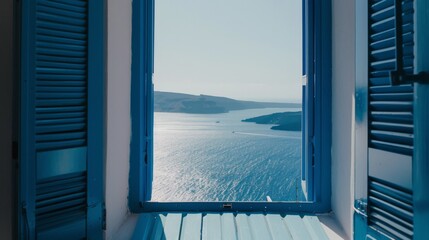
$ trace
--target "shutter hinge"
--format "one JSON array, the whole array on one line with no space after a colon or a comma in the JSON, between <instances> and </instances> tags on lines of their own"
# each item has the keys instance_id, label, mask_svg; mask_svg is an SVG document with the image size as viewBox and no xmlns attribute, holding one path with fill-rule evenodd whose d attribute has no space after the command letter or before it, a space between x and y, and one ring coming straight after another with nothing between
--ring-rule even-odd
<instances>
[{"instance_id":1,"label":"shutter hinge","mask_svg":"<svg viewBox=\"0 0 429 240\"><path fill-rule=\"evenodd\" d=\"M308 81L308 79L307 75L303 75L301 79L302 81L302 86L306 86Z\"/></svg>"},{"instance_id":2,"label":"shutter hinge","mask_svg":"<svg viewBox=\"0 0 429 240\"><path fill-rule=\"evenodd\" d=\"M353 207L355 212L360 215L366 218L367 216L367 211L368 205L366 200L364 199L357 199L356 201L355 199L354 207Z\"/></svg>"},{"instance_id":3,"label":"shutter hinge","mask_svg":"<svg viewBox=\"0 0 429 240\"><path fill-rule=\"evenodd\" d=\"M102 230L106 230L106 215L107 215L105 202L103 202L102 205Z\"/></svg>"}]
</instances>

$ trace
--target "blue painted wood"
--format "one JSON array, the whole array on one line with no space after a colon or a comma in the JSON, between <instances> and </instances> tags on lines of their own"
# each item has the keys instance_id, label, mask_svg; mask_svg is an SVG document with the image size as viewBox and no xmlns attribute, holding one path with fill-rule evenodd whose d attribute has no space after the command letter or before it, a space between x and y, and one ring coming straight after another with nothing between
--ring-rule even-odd
<instances>
[{"instance_id":1,"label":"blue painted wood","mask_svg":"<svg viewBox=\"0 0 429 240\"><path fill-rule=\"evenodd\" d=\"M130 173L129 184L130 188L129 195L129 206L132 212L139 212L142 208L142 203L151 200L153 168L153 142L152 138L153 134L153 86L152 82L153 66L154 10L154 0L137 0L132 2L132 53L131 80L131 122L132 132L130 148Z\"/></svg>"},{"instance_id":2,"label":"blue painted wood","mask_svg":"<svg viewBox=\"0 0 429 240\"><path fill-rule=\"evenodd\" d=\"M331 126L331 28L331 2L323 0L319 1L311 0L303 0L304 26L303 32L304 36L304 42L303 46L305 55L302 59L306 59L303 65L305 74L307 77L307 84L303 88L303 107L305 119L303 129L303 166L302 173L304 181L307 200L321 203L320 206L324 211L330 211L330 178L328 177L330 170Z\"/></svg>"},{"instance_id":3,"label":"blue painted wood","mask_svg":"<svg viewBox=\"0 0 429 240\"><path fill-rule=\"evenodd\" d=\"M314 100L314 110L313 114L314 120L314 136L313 140L314 148L314 161L309 163L310 167L314 166L313 188L307 191L314 191L314 199L309 199L320 203L321 207L320 211L327 212L331 210L331 138L332 131L331 120L331 110L332 104L331 97L332 59L331 20L331 5L332 1L319 0L321 1L314 1L314 38L313 40L315 45L313 62L311 66L314 67Z\"/></svg>"},{"instance_id":4,"label":"blue painted wood","mask_svg":"<svg viewBox=\"0 0 429 240\"><path fill-rule=\"evenodd\" d=\"M100 0L92 0L87 2L75 1L62 1L70 5L87 6L89 39L88 37L88 103L88 133L87 137L88 151L87 176L88 177L87 210L87 239L102 239L104 223L103 217L104 197L104 169L105 153L104 149L105 129L105 81L106 77L105 73L106 59L105 48L107 35L105 31L106 27L106 1Z\"/></svg>"},{"instance_id":5,"label":"blue painted wood","mask_svg":"<svg viewBox=\"0 0 429 240\"><path fill-rule=\"evenodd\" d=\"M384 86L377 82L370 80L376 78L389 78L389 72L395 70L399 67L401 71L403 70L409 74L413 72L414 45L413 18L413 1L409 1L404 3L399 4L400 8L396 7L394 0L388 0L389 5L393 6L390 10L386 11L376 2L370 2L369 13L369 44L368 48L369 74L369 134L369 143L370 147L400 154L412 155L413 135L410 134L399 137L394 136L398 133L395 129L385 131L381 136L373 127L373 123L381 119L373 119L372 112L379 112L390 113L399 112L412 114L413 98L412 100L413 89L412 84L398 92L397 88L390 87L390 82L384 82ZM396 36L395 19L396 11L400 11L402 24L404 25L401 36ZM379 90L383 90L383 96L389 95L388 100L380 98ZM397 61L397 54L401 53L403 61ZM411 117L407 123L412 126L413 122ZM388 119L384 119L382 123L391 123ZM396 49L397 44L401 44L401 48ZM397 40L401 40L401 43Z\"/></svg>"},{"instance_id":6,"label":"blue painted wood","mask_svg":"<svg viewBox=\"0 0 429 240\"><path fill-rule=\"evenodd\" d=\"M362 8L359 14L368 21L365 31L367 38L366 44L359 45L362 49L357 52L367 51L367 59L362 62L363 68L367 68L367 74L363 92L368 98L368 106L357 112L357 115L367 115L368 123L363 124L362 131L368 131L368 138L358 143L366 145L367 157L362 158L366 163L369 169L361 169L365 176L367 194L361 194L357 198L357 209L355 215L355 232L358 237L372 237L377 239L392 238L408 239L413 237L413 214L412 197L413 191L403 179L411 179L411 172L394 164L392 160L399 157L404 162L411 161L413 153L413 134L414 130L413 121L413 85L407 84L392 87L389 76L392 70L411 74L414 70L413 60L414 56L414 17L413 0L406 1L396 0L385 0L383 1L369 1L366 9ZM380 160L392 162L388 172L381 168L377 169L377 164ZM360 203L367 203L367 207L359 207Z\"/></svg>"},{"instance_id":7,"label":"blue painted wood","mask_svg":"<svg viewBox=\"0 0 429 240\"><path fill-rule=\"evenodd\" d=\"M305 225L308 231L312 238L313 239L327 240L329 239L321 224L319 220L316 216L307 215L302 218Z\"/></svg>"},{"instance_id":8,"label":"blue painted wood","mask_svg":"<svg viewBox=\"0 0 429 240\"><path fill-rule=\"evenodd\" d=\"M248 215L247 215L243 213L240 213L236 215L236 220L237 236L239 240L244 240L249 239L249 240L253 239L252 236L250 229L251 228L248 219Z\"/></svg>"},{"instance_id":9,"label":"blue painted wood","mask_svg":"<svg viewBox=\"0 0 429 240\"><path fill-rule=\"evenodd\" d=\"M34 137L34 128L27 121L33 118L35 110L31 89L35 87L35 81L33 81L35 70L30 63L34 63L34 54L35 48L33 46L35 39L34 35L35 23L35 1L23 0L22 3L21 22L22 26L21 37L21 54L20 105L20 134L19 138L20 150L20 170L19 175L20 181L18 198L19 202L18 229L21 239L35 239L35 202L34 200L36 193L35 171L30 170L36 168L35 153L35 145L28 140Z\"/></svg>"},{"instance_id":10,"label":"blue painted wood","mask_svg":"<svg viewBox=\"0 0 429 240\"><path fill-rule=\"evenodd\" d=\"M54 239L62 235L62 239L102 239L102 234L103 168L104 92L104 1L98 0L87 2L75 0L65 1L25 0L22 5L21 88L21 116L20 193L20 236L24 239Z\"/></svg>"},{"instance_id":11,"label":"blue painted wood","mask_svg":"<svg viewBox=\"0 0 429 240\"><path fill-rule=\"evenodd\" d=\"M86 171L86 167L87 163L86 159L87 153L87 147L81 147L77 148L57 150L46 152L41 152L37 153L36 162L37 160L37 179L40 180L46 178L53 177L59 175L74 173L82 172Z\"/></svg>"},{"instance_id":12,"label":"blue painted wood","mask_svg":"<svg viewBox=\"0 0 429 240\"><path fill-rule=\"evenodd\" d=\"M187 213L183 218L182 222L181 239L198 240L202 239L201 238L201 230L202 214L200 213Z\"/></svg>"},{"instance_id":13,"label":"blue painted wood","mask_svg":"<svg viewBox=\"0 0 429 240\"><path fill-rule=\"evenodd\" d=\"M368 225L367 226L366 216L362 216L364 215L358 213L355 211L353 215L353 238L356 239L365 239L366 234Z\"/></svg>"},{"instance_id":14,"label":"blue painted wood","mask_svg":"<svg viewBox=\"0 0 429 240\"><path fill-rule=\"evenodd\" d=\"M304 124L301 128L302 132L301 149L301 179L303 187L303 192L305 197L308 198L306 179L306 164L307 166L306 157L306 148L305 148L307 140L306 141L307 136L305 124L307 118L306 99L306 82L302 87L302 111L301 122ZM304 1L302 1L302 60L302 76L308 79L307 68L307 58L309 57L307 53L309 49L308 48L309 44L308 43L309 38L308 33L308 25L309 17L306 13L308 4Z\"/></svg>"},{"instance_id":15,"label":"blue painted wood","mask_svg":"<svg viewBox=\"0 0 429 240\"><path fill-rule=\"evenodd\" d=\"M145 185L146 174L144 160L146 151L145 136L146 116L142 104L141 104L144 100L146 85L143 83L144 79L144 62L140 59L144 58L142 45L145 28L142 26L144 11L143 1L133 1L132 10L132 42L131 95L131 133L130 156L129 191L128 205L129 205L131 211L137 211L140 207L140 201L145 198L143 194L146 190Z\"/></svg>"},{"instance_id":16,"label":"blue painted wood","mask_svg":"<svg viewBox=\"0 0 429 240\"><path fill-rule=\"evenodd\" d=\"M204 240L211 240L222 239L221 217L219 213L217 213L209 213L203 217L203 221L202 238Z\"/></svg>"},{"instance_id":17,"label":"blue painted wood","mask_svg":"<svg viewBox=\"0 0 429 240\"><path fill-rule=\"evenodd\" d=\"M429 228L427 224L429 217L429 189L427 184L429 183L429 150L428 146L429 140L429 113L428 109L429 103L429 84L423 84L419 83L415 85L415 107L414 105L415 128L414 145L415 143L413 165L413 191L414 217L413 221L414 227L414 239L423 239L429 237ZM428 44L429 38L429 33L427 30L429 26L429 17L426 10L429 9L429 0L416 0L416 28L418 33L416 37L416 47L418 50L416 54L416 72L424 71L429 73L429 63L428 59L429 53L429 48Z\"/></svg>"},{"instance_id":18,"label":"blue painted wood","mask_svg":"<svg viewBox=\"0 0 429 240\"><path fill-rule=\"evenodd\" d=\"M61 234L61 239L64 240L69 240L82 239L86 238L87 235L86 230L86 223L85 219L81 219L81 220L62 225L55 229L50 229L46 231L44 231L39 234L38 233L37 239L58 239L59 234L57 233L60 232Z\"/></svg>"},{"instance_id":19,"label":"blue painted wood","mask_svg":"<svg viewBox=\"0 0 429 240\"><path fill-rule=\"evenodd\" d=\"M236 230L235 221L234 217L232 213L223 213L221 216L222 237L222 240L236 240L237 238Z\"/></svg>"},{"instance_id":20,"label":"blue painted wood","mask_svg":"<svg viewBox=\"0 0 429 240\"><path fill-rule=\"evenodd\" d=\"M294 240L295 239L312 239L310 234L305 226L303 221L300 216L296 215L287 215L284 219L284 221L286 224Z\"/></svg>"},{"instance_id":21,"label":"blue painted wood","mask_svg":"<svg viewBox=\"0 0 429 240\"><path fill-rule=\"evenodd\" d=\"M300 213L305 214L326 213L327 202L251 202L227 202L232 204L232 208L225 209L223 206L224 202L145 202L142 208L138 209L138 212L172 212L176 211L189 212L252 212L254 213L264 211L268 213Z\"/></svg>"},{"instance_id":22,"label":"blue painted wood","mask_svg":"<svg viewBox=\"0 0 429 240\"><path fill-rule=\"evenodd\" d=\"M303 88L303 110L305 110L303 117L305 117L303 124L303 137L302 135L303 146L302 144L303 152L302 160L304 163L305 168L301 170L305 180L304 185L305 195L308 201L312 201L314 198L313 178L314 180L313 167L313 158L314 146L313 142L314 132L314 82L314 75L315 45L315 30L316 26L314 23L315 19L314 6L314 1L310 0L305 0L303 3L303 13L305 34L306 38L303 47L305 52L305 56L306 62L303 64L307 78L307 84Z\"/></svg>"},{"instance_id":23,"label":"blue painted wood","mask_svg":"<svg viewBox=\"0 0 429 240\"><path fill-rule=\"evenodd\" d=\"M304 128L303 145L305 150L302 177L305 181L309 203L285 203L274 202L268 204L264 202L244 203L234 203L234 210L244 211L303 212L309 213L328 212L330 208L330 195L331 190L330 177L331 120L331 93L331 29L331 0L305 0L303 9L305 22L305 72L309 78L308 84L304 89L304 105L306 124ZM129 205L132 212L173 211L225 211L221 203L207 202L185 203L158 203L150 202L152 182L153 160L152 132L153 128L153 86L152 82L153 64L153 0L140 0L133 1L132 60L131 106L132 124L132 134L130 158L130 180Z\"/></svg>"}]
</instances>

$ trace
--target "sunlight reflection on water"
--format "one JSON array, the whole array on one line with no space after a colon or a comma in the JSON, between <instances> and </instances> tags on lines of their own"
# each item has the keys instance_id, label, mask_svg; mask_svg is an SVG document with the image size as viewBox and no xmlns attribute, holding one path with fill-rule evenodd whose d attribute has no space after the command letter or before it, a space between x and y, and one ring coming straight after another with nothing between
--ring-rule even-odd
<instances>
[{"instance_id":1,"label":"sunlight reflection on water","mask_svg":"<svg viewBox=\"0 0 429 240\"><path fill-rule=\"evenodd\" d=\"M234 111L223 114L209 114L155 113L154 146L154 162L153 201L265 201L268 195L275 201L290 201L305 200L302 192L300 179L301 171L301 132L281 131L270 130L271 125L261 125L253 123L241 122L242 119L278 112L293 111L298 109L253 109L249 110Z\"/></svg>"}]
</instances>

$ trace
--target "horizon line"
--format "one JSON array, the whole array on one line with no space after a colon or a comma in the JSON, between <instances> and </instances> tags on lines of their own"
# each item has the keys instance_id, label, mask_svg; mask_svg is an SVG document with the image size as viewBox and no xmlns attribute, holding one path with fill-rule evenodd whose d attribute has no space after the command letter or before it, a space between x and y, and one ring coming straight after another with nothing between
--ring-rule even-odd
<instances>
[{"instance_id":1,"label":"horizon line","mask_svg":"<svg viewBox=\"0 0 429 240\"><path fill-rule=\"evenodd\" d=\"M300 99L245 99L227 96L215 94L216 95L199 93L177 92L175 91L155 90L154 88L154 92L174 93L178 94L182 94L194 96L203 96L220 97L227 98L235 100L244 101L252 101L259 102L264 101L262 102L281 103L285 103L298 104L302 105L302 100Z\"/></svg>"}]
</instances>

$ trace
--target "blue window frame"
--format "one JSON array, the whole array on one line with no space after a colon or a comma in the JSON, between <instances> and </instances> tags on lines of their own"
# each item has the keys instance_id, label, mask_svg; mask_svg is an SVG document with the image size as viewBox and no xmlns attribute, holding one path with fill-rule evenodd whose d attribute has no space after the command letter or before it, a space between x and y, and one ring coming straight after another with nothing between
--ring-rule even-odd
<instances>
[{"instance_id":1,"label":"blue window frame","mask_svg":"<svg viewBox=\"0 0 429 240\"><path fill-rule=\"evenodd\" d=\"M153 86L152 82L153 66L154 0L138 0L133 2L132 25L132 74L131 105L132 131L130 160L129 197L129 206L132 212L163 211L260 211L283 212L328 212L330 208L331 184L331 157L330 153L331 149L331 0L303 0L303 41L303 74L307 76L306 84L303 88L303 109L304 113L302 178L308 201L299 203L291 202L195 202L188 203L182 202L150 202L152 186L153 156L152 136L153 132Z\"/></svg>"},{"instance_id":2,"label":"blue window frame","mask_svg":"<svg viewBox=\"0 0 429 240\"><path fill-rule=\"evenodd\" d=\"M154 0L140 0L133 1L132 10L132 64L131 68L132 72L131 81L131 127L132 125L130 151L129 204L131 210L136 211L142 208L142 203L150 200L152 191L153 151L153 89L152 78L153 72L154 26Z\"/></svg>"}]
</instances>

